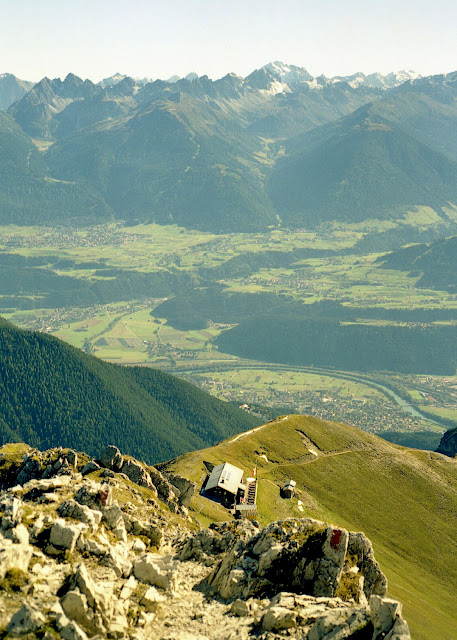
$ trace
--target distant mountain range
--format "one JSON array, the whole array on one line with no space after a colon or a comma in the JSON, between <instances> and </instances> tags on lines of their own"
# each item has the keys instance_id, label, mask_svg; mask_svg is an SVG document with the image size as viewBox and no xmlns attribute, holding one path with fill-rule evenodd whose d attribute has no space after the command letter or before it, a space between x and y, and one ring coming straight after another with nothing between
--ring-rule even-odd
<instances>
[{"instance_id":1,"label":"distant mountain range","mask_svg":"<svg viewBox=\"0 0 457 640\"><path fill-rule=\"evenodd\" d=\"M448 219L442 207L457 203L457 73L423 78L412 72L315 78L304 68L273 61L244 78L231 74L215 81L194 75L164 80L135 79L117 74L97 84L70 74L63 80L45 78L31 87L18 80L15 93L10 90L15 76L0 77L0 104L11 104L0 120L0 148L5 165L0 192L0 222L80 224L113 219L177 224L216 232L265 230L272 226L299 228L316 226L327 221L359 222L373 217L398 218L421 204L435 209L447 234L456 230L456 224Z\"/></svg>"}]
</instances>

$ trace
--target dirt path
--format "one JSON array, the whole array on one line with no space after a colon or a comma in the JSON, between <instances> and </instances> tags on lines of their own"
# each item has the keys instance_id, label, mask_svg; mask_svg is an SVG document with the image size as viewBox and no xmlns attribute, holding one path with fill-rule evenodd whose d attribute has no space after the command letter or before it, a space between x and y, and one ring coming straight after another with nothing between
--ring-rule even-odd
<instances>
[{"instance_id":1,"label":"dirt path","mask_svg":"<svg viewBox=\"0 0 457 640\"><path fill-rule=\"evenodd\" d=\"M280 419L273 422L269 422L262 425L258 427L242 433L236 436L231 440L224 444L229 444L235 442L244 437L260 430L274 423L275 422L280 422L285 420L289 418L288 414Z\"/></svg>"}]
</instances>

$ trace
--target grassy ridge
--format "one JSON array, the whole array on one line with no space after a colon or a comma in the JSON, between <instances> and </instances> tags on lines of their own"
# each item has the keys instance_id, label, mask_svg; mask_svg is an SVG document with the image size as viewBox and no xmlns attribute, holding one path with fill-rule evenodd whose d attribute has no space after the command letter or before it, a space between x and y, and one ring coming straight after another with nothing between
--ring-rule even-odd
<instances>
[{"instance_id":1,"label":"grassy ridge","mask_svg":"<svg viewBox=\"0 0 457 640\"><path fill-rule=\"evenodd\" d=\"M436 454L402 448L351 427L304 416L291 416L286 419L280 419L252 433L203 451L190 453L167 465L199 482L202 475L204 460L216 463L226 460L250 472L257 457L259 484L258 506L262 523L285 517L300 516L296 500L286 501L279 498L279 488L289 477L297 481L297 496L302 500L305 515L329 520L354 530L363 530L373 542L376 555L389 579L389 594L402 600L405 614L415 640L453 640L455 631L455 594L457 587L457 543L454 524L457 513L457 462ZM222 511L215 513L214 503L209 505L211 512L205 513L207 500L197 496L194 506L204 517L225 519L227 515Z\"/></svg>"}]
</instances>

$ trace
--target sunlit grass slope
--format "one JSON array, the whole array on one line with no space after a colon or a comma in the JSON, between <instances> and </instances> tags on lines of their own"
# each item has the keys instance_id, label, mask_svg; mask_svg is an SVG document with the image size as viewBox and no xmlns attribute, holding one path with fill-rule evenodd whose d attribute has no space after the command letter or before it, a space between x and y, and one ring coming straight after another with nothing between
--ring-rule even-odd
<instances>
[{"instance_id":1,"label":"sunlit grass slope","mask_svg":"<svg viewBox=\"0 0 457 640\"><path fill-rule=\"evenodd\" d=\"M203 460L216 463L226 460L242 468L249 474L257 459L259 483L258 505L261 523L285 517L304 515L325 519L353 530L363 530L373 542L376 556L388 578L390 595L401 600L415 640L450 640L455 638L456 619L455 596L457 589L457 540L455 534L457 510L457 462L438 454L399 447L352 427L305 416L290 416L209 449L188 454L168 464L175 470L199 482L204 478ZM194 508L206 522L211 519L226 519L228 514L199 496L195 500ZM279 498L279 488L289 477L297 482L297 497L303 502L303 512L299 511L297 499L288 502Z\"/></svg>"}]
</instances>

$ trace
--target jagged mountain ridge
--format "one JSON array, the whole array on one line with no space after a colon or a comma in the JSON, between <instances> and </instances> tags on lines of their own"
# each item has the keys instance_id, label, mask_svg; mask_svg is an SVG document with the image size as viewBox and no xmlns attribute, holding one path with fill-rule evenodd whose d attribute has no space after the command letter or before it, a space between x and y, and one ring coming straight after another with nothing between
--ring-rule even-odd
<instances>
[{"instance_id":1,"label":"jagged mountain ridge","mask_svg":"<svg viewBox=\"0 0 457 640\"><path fill-rule=\"evenodd\" d=\"M32 143L37 142L43 151L49 177L102 198L106 206L105 214L122 220L170 223L217 232L265 230L276 225L297 228L336 219L348 222L378 215L397 218L409 209L432 202L439 216L443 202L454 202L457 138L457 101L454 74L421 79L405 74L380 81L348 78L339 79L313 78L305 69L274 62L242 78L230 73L214 82L206 76L142 83L126 76L99 86L70 74L63 81L43 79L8 110ZM332 180L332 168L348 150L339 144L329 148L325 130L340 138L350 118L358 118L362 108L370 122L392 128L398 165L379 160L375 148L367 157L365 145L352 150L353 156L361 153L351 173L337 178L328 198L321 177ZM300 173L308 174L306 154L315 153L311 184L300 183ZM378 132L369 138L382 137L380 156L387 137ZM448 177L435 173L437 161ZM286 200L292 196L298 200L291 208ZM60 217L64 224L69 219L62 209ZM296 160L300 170L287 170ZM433 124L424 132L424 125L429 120ZM0 222L7 214L0 209ZM289 182L284 190L284 172ZM446 157L438 161L435 153ZM33 208L33 194L28 209ZM32 222L32 212L25 217Z\"/></svg>"},{"instance_id":2,"label":"jagged mountain ridge","mask_svg":"<svg viewBox=\"0 0 457 640\"><path fill-rule=\"evenodd\" d=\"M4 73L0 75L0 110L6 110L15 102L24 96L33 86L33 82L21 80L12 74L8 73Z\"/></svg>"}]
</instances>

